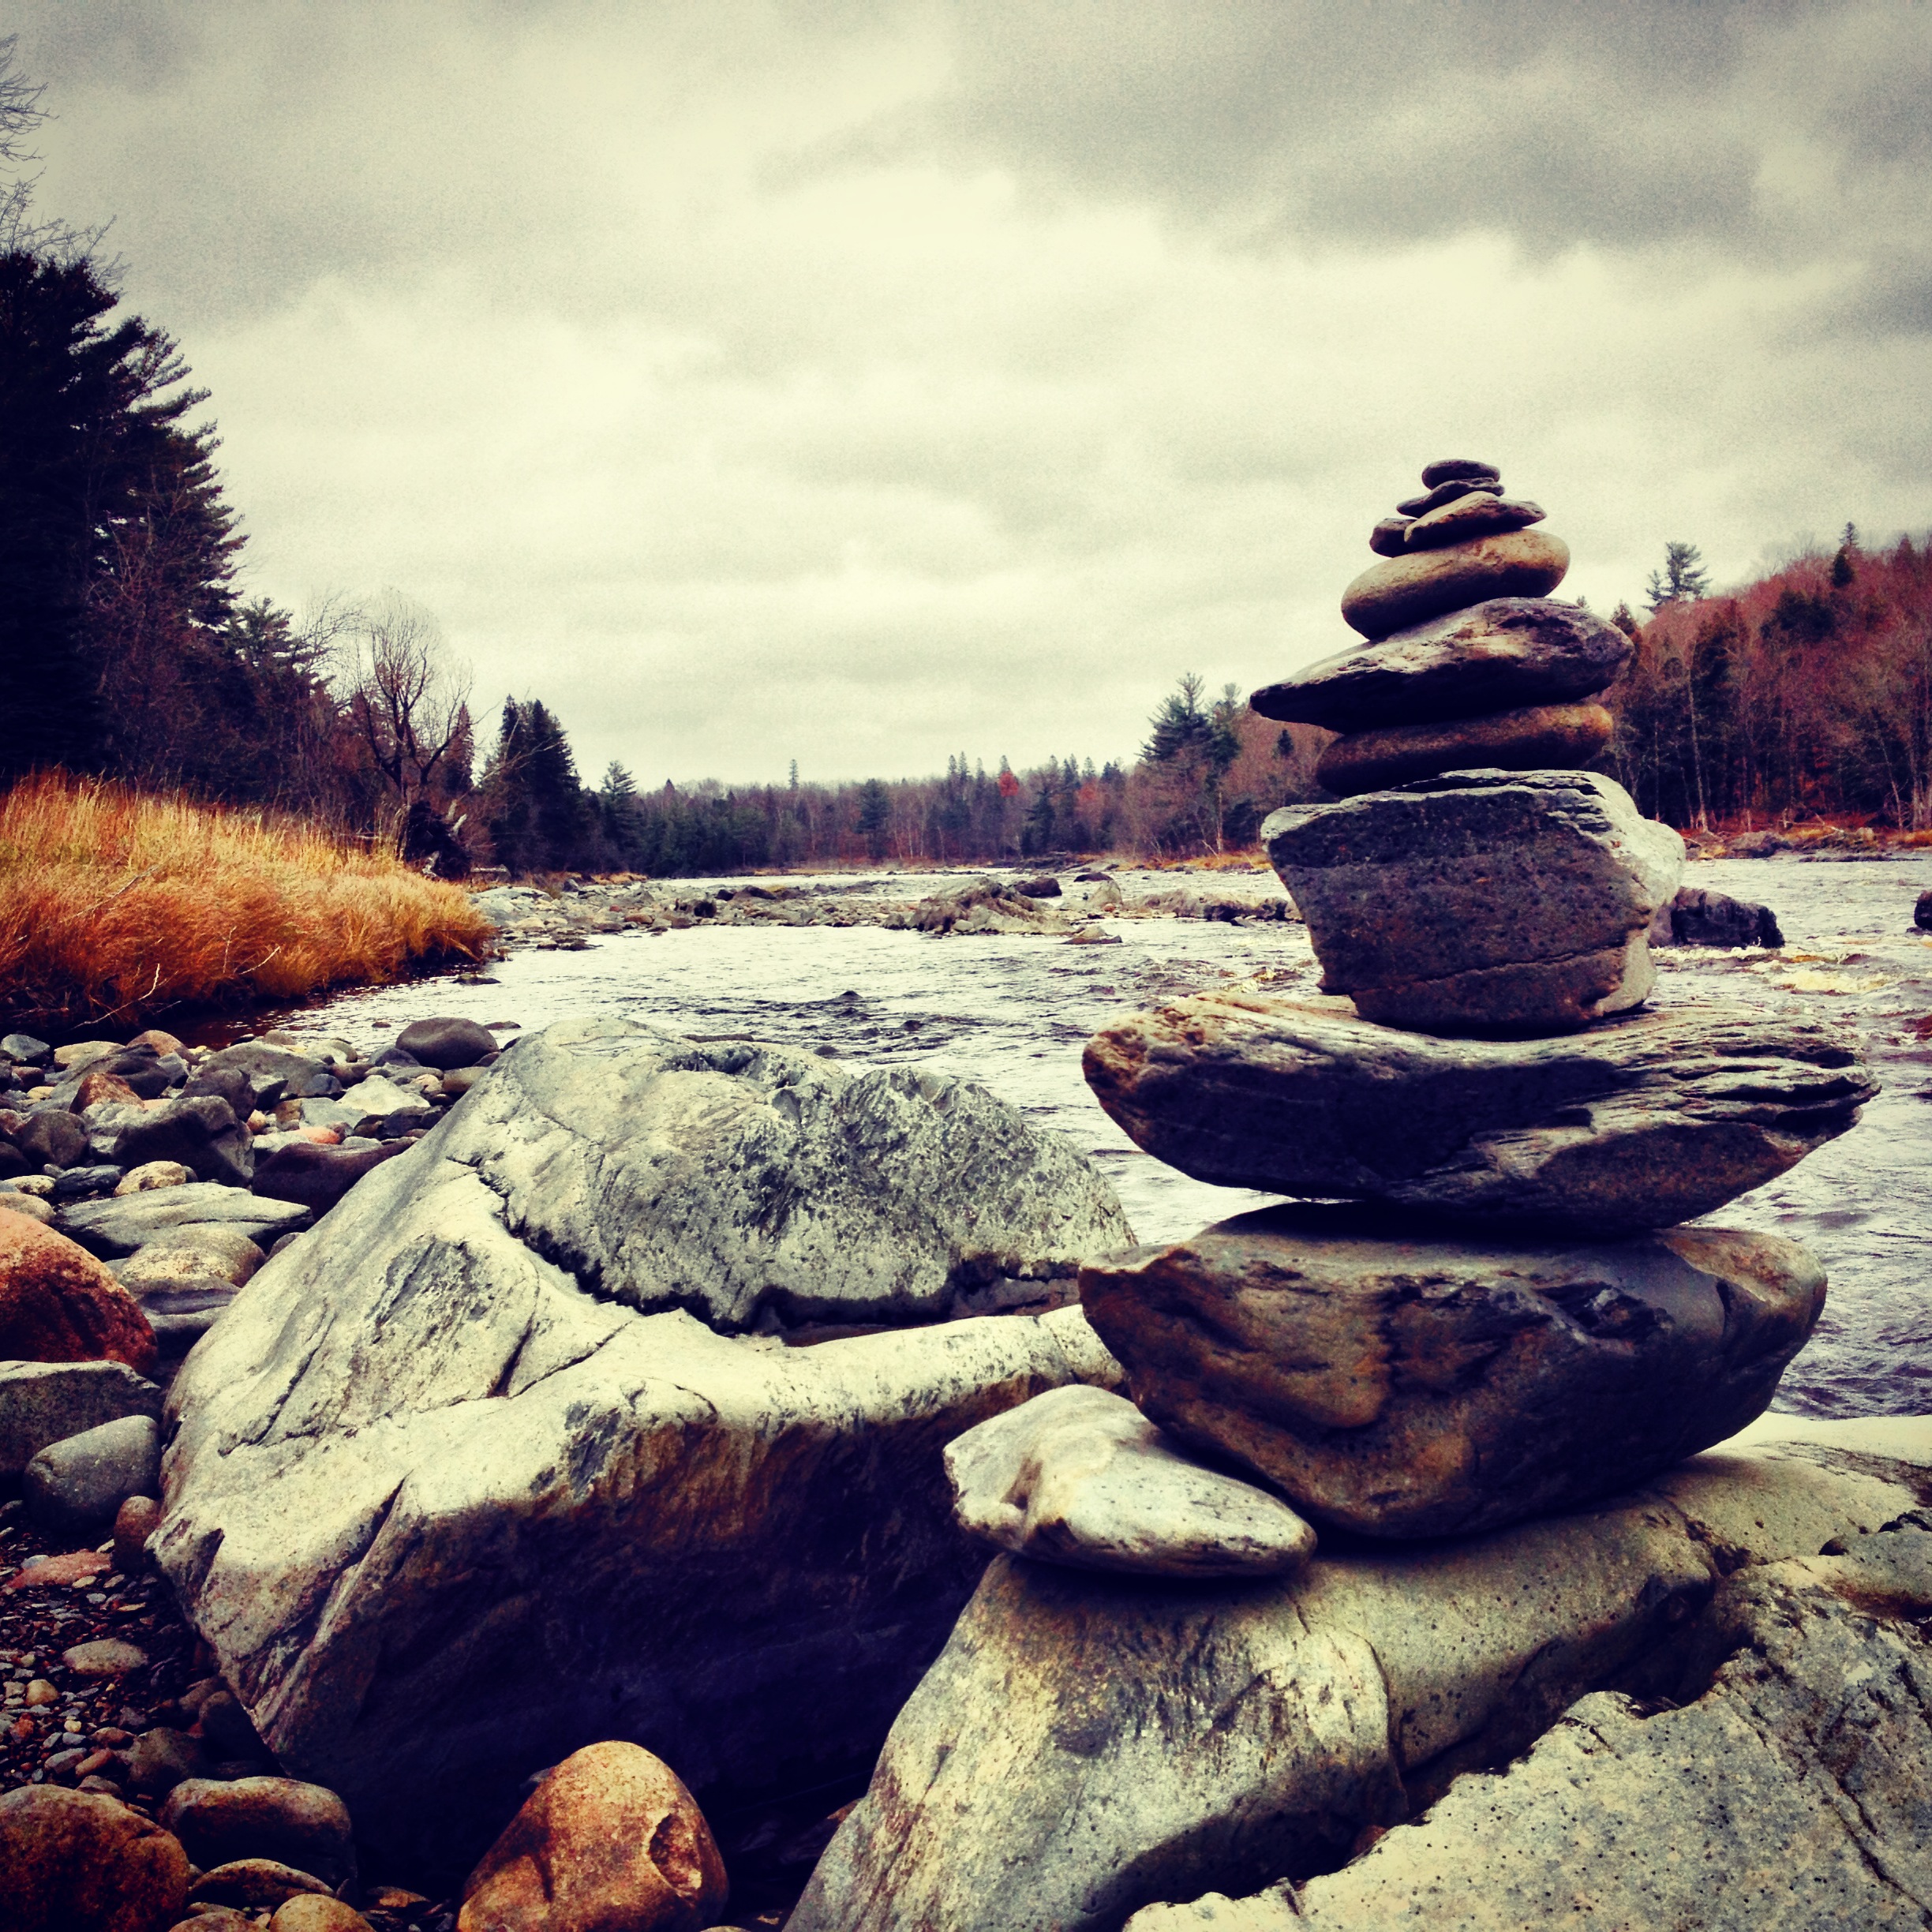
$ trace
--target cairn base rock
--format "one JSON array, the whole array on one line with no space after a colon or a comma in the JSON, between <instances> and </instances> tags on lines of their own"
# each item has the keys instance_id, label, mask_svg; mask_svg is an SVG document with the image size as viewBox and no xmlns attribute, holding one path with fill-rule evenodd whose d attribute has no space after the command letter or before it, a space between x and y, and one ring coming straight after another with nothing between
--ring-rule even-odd
<instances>
[{"instance_id":1,"label":"cairn base rock","mask_svg":"<svg viewBox=\"0 0 1932 1932\"><path fill-rule=\"evenodd\" d=\"M1763 1411L1825 1305L1824 1272L1798 1244L1768 1234L1683 1227L1622 1243L1574 1245L1458 1239L1357 1208L1267 1209L1218 1224L1189 1239L1090 1263L1080 1278L1088 1319L1123 1367L1133 1400L1181 1445L1252 1471L1317 1522L1380 1538L1468 1535L1582 1504L1640 1481L1740 1429Z\"/></svg>"},{"instance_id":2,"label":"cairn base rock","mask_svg":"<svg viewBox=\"0 0 1932 1932\"><path fill-rule=\"evenodd\" d=\"M1648 1010L1547 1040L1450 1040L1364 1021L1341 1000L1293 1002L1205 995L1125 1017L1089 1039L1083 1070L1101 1106L1144 1150L1199 1180L1303 1197L1377 1200L1492 1223L1526 1223L1595 1235L1670 1226L1713 1210L1780 1174L1855 1122L1860 1106L1878 1091L1848 1028L1815 1019L1713 1005Z\"/></svg>"},{"instance_id":3,"label":"cairn base rock","mask_svg":"<svg viewBox=\"0 0 1932 1932\"><path fill-rule=\"evenodd\" d=\"M1683 864L1683 841L1672 829L1642 818L1627 793L1612 779L1581 771L1462 770L1331 804L1288 806L1271 815L1260 830L1271 862L1307 923L1327 992L1348 993L1365 1017L1434 1032L1554 1033L1639 1005L1654 983L1646 934L1658 907L1676 893Z\"/></svg>"},{"instance_id":4,"label":"cairn base rock","mask_svg":"<svg viewBox=\"0 0 1932 1932\"><path fill-rule=\"evenodd\" d=\"M1703 1645L1699 1617L1724 1580L1893 1522L1932 1494L1932 1418L1828 1424L1769 1416L1743 1436L1609 1505L1455 1543L1320 1555L1294 1580L1211 1586L1094 1575L996 1558L942 1654L896 1720L866 1796L839 1828L789 1923L789 1932L1110 1932L1154 1902L1242 1893L1335 1869L1372 1832L1436 1803L1460 1773L1510 1763L1581 1697L1607 1687L1672 1691ZM1855 1829L1857 1812L1823 1780L1842 1742L1793 1729L1794 1754L1818 1799ZM1436 1917L1336 1916L1335 1925L1437 1924ZM1628 1833L1661 1845L1641 1803L1623 1813ZM1584 1922L1646 1927L1658 1921L1635 1911Z\"/></svg>"}]
</instances>

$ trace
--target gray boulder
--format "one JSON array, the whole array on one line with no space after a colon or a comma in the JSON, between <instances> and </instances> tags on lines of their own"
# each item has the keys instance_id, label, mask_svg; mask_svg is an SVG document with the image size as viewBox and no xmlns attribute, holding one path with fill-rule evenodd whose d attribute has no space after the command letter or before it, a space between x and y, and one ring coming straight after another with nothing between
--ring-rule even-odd
<instances>
[{"instance_id":1,"label":"gray boulder","mask_svg":"<svg viewBox=\"0 0 1932 1932\"><path fill-rule=\"evenodd\" d=\"M1683 886L1655 915L1649 934L1650 945L1683 945L1729 948L1749 946L1781 947L1785 942L1775 915L1769 906L1741 900L1706 889Z\"/></svg>"},{"instance_id":2,"label":"gray boulder","mask_svg":"<svg viewBox=\"0 0 1932 1932\"><path fill-rule=\"evenodd\" d=\"M0 1361L0 1477L17 1477L41 1449L84 1433L102 1424L130 1417L159 1417L162 1395L158 1387L119 1361L76 1362Z\"/></svg>"},{"instance_id":3,"label":"gray boulder","mask_svg":"<svg viewBox=\"0 0 1932 1932\"><path fill-rule=\"evenodd\" d=\"M286 1048L252 1041L240 1043L210 1055L197 1070L197 1079L231 1069L240 1073L249 1080L255 1106L269 1108L284 1098L326 1097L342 1091L324 1061Z\"/></svg>"},{"instance_id":4,"label":"gray boulder","mask_svg":"<svg viewBox=\"0 0 1932 1932\"><path fill-rule=\"evenodd\" d=\"M326 1212L371 1169L403 1151L402 1144L394 1141L373 1148L353 1149L323 1145L298 1137L275 1148L265 1158L259 1159L251 1185L256 1195L301 1204L318 1215Z\"/></svg>"},{"instance_id":5,"label":"gray boulder","mask_svg":"<svg viewBox=\"0 0 1932 1932\"><path fill-rule=\"evenodd\" d=\"M225 1224L190 1225L165 1232L113 1268L118 1279L138 1301L165 1354L178 1354L208 1329L266 1259L260 1247L240 1229Z\"/></svg>"},{"instance_id":6,"label":"gray boulder","mask_svg":"<svg viewBox=\"0 0 1932 1932\"><path fill-rule=\"evenodd\" d=\"M866 1759L970 1593L986 1554L953 1520L942 1451L974 1424L1054 1387L1117 1373L1078 1311L946 1322L926 1319L1028 1256L1035 1291L1071 1282L1060 1240L1083 1226L1114 1245L1125 1221L1084 1163L960 1083L846 1076L805 1054L690 1046L645 1028L559 1028L520 1043L426 1139L366 1177L317 1232L271 1258L189 1356L170 1392L166 1517L152 1551L282 1766L341 1794L371 1842L481 1845L529 1773L597 1739L631 1738L663 1756L694 1788L797 1789ZM774 1286L788 1311L915 1325L806 1346L717 1330L758 1313L754 1282ZM1008 1171L969 1202L996 1153ZM979 1265L949 1274L953 1242ZM675 1302L720 1312L715 1328Z\"/></svg>"},{"instance_id":7,"label":"gray boulder","mask_svg":"<svg viewBox=\"0 0 1932 1932\"><path fill-rule=\"evenodd\" d=\"M1932 1782L1923 1744L1932 1717L1932 1651L1925 1633L1932 1603L1932 1533L1907 1524L1842 1539L1840 1554L1748 1568L1724 1582L1685 1642L1677 1679L1647 1701L1607 1690L1581 1698L1519 1763L1458 1780L1423 1818L1395 1828L1342 1870L1243 1900L1214 1897L1137 1912L1130 1932L1358 1932L1359 1927L1423 1924L1481 1932L1551 1932L1579 1923L1720 1932L1919 1932L1932 1897Z\"/></svg>"},{"instance_id":8,"label":"gray boulder","mask_svg":"<svg viewBox=\"0 0 1932 1932\"><path fill-rule=\"evenodd\" d=\"M1348 993L1365 1018L1433 1032L1552 1033L1638 1005L1654 983L1646 933L1657 908L1676 892L1683 863L1683 840L1670 828L1643 818L1615 781L1583 771L1469 771L1443 774L1331 804L1286 806L1260 828L1271 860L1307 923L1327 992Z\"/></svg>"},{"instance_id":9,"label":"gray boulder","mask_svg":"<svg viewBox=\"0 0 1932 1932\"><path fill-rule=\"evenodd\" d=\"M111 1523L122 1503L129 1496L155 1494L160 1463L159 1427L152 1416L144 1413L103 1423L41 1450L28 1462L23 1476L23 1492L29 1517L51 1535L93 1534Z\"/></svg>"},{"instance_id":10,"label":"gray boulder","mask_svg":"<svg viewBox=\"0 0 1932 1932\"><path fill-rule=\"evenodd\" d=\"M1377 639L1439 615L1496 598L1540 598L1556 588L1567 572L1571 555L1563 541L1544 530L1520 530L1470 540L1379 562L1357 576L1343 590L1341 614L1350 627L1368 638Z\"/></svg>"},{"instance_id":11,"label":"gray boulder","mask_svg":"<svg viewBox=\"0 0 1932 1932\"><path fill-rule=\"evenodd\" d=\"M1700 1616L1727 1575L1815 1552L1829 1541L1873 1531L1916 1507L1932 1471L1932 1418L1822 1425L1778 1417L1612 1504L1472 1540L1385 1553L1325 1552L1291 1581L1215 1586L1098 1575L998 1557L940 1657L894 1722L866 1796L840 1826L792 1916L788 1932L1114 1932L1138 1908L1159 1901L1245 1892L1343 1866L1355 1847L1437 1802L1462 1772L1509 1763L1586 1694L1612 1684L1639 1694L1672 1692L1710 1647ZM1677 1849L1646 1803L1623 1814L1627 1833ZM1799 1729L1791 1746L1822 1766L1840 1747ZM1897 1736L1923 1721L1922 1689L1900 1705ZM1675 1923L1635 1911L1597 1915L1606 1926ZM1810 1789L1856 1829L1857 1811L1815 1782ZM1371 1912L1327 1923L1365 1926L1407 1922ZM1414 1923L1514 1926L1518 1921L1443 1916ZM1709 1885L1713 1866L1687 1857L1688 1882ZM1480 1885L1481 1837L1462 1845ZM1586 1834L1571 1842L1579 1861L1596 1848ZM1696 1759L1678 1776L1694 1788Z\"/></svg>"},{"instance_id":12,"label":"gray boulder","mask_svg":"<svg viewBox=\"0 0 1932 1932\"><path fill-rule=\"evenodd\" d=\"M443 1017L420 1020L402 1028L395 1044L424 1065L443 1070L472 1067L496 1052L499 1045L495 1035L481 1024L468 1019Z\"/></svg>"},{"instance_id":13,"label":"gray boulder","mask_svg":"<svg viewBox=\"0 0 1932 1932\"><path fill-rule=\"evenodd\" d=\"M963 1528L1013 1553L1076 1568L1198 1578L1282 1574L1304 1566L1316 1545L1310 1526L1275 1496L1181 1454L1134 1404L1103 1388L1073 1385L1051 1391L979 1425L947 1447L944 1462L955 1493L955 1513Z\"/></svg>"},{"instance_id":14,"label":"gray boulder","mask_svg":"<svg viewBox=\"0 0 1932 1932\"><path fill-rule=\"evenodd\" d=\"M975 1084L921 1068L852 1073L801 1050L734 1043L700 1046L656 1028L616 1024L556 1027L523 1037L470 1091L443 1131L442 1158L471 1166L503 1201L508 1224L527 1242L616 1301L645 1311L683 1307L724 1332L823 1322L891 1323L989 1312L1006 1305L1071 1299L1079 1258L1129 1244L1128 1223L1109 1185L1073 1147Z\"/></svg>"},{"instance_id":15,"label":"gray boulder","mask_svg":"<svg viewBox=\"0 0 1932 1932\"><path fill-rule=\"evenodd\" d=\"M1432 1223L1406 1226L1380 1210L1303 1207L1245 1214L1181 1241L1095 1260L1082 1271L1082 1303L1097 1332L1123 1367L1133 1399L1182 1447L1250 1470L1321 1523L1380 1538L1469 1534L1578 1505L1631 1486L1738 1431L1763 1411L1825 1305L1824 1272L1799 1245L1775 1236L1698 1227L1608 1245L1458 1238Z\"/></svg>"},{"instance_id":16,"label":"gray boulder","mask_svg":"<svg viewBox=\"0 0 1932 1932\"><path fill-rule=\"evenodd\" d=\"M1543 598L1493 598L1393 633L1372 646L1354 645L1252 695L1251 707L1264 717L1346 732L1402 724L1428 725L1526 706L1571 702L1593 695L1610 684L1632 653L1632 642L1617 626L1571 605Z\"/></svg>"},{"instance_id":17,"label":"gray boulder","mask_svg":"<svg viewBox=\"0 0 1932 1932\"><path fill-rule=\"evenodd\" d=\"M223 1226L235 1230L265 1249L280 1234L307 1226L310 1217L308 1208L300 1204L257 1197L245 1191L209 1181L78 1204L65 1209L57 1219L57 1229L97 1255L109 1257L127 1256L167 1232L190 1226Z\"/></svg>"},{"instance_id":18,"label":"gray boulder","mask_svg":"<svg viewBox=\"0 0 1932 1932\"><path fill-rule=\"evenodd\" d=\"M1848 1028L1814 1018L1711 1005L1646 1011L1549 1040L1449 1041L1363 1021L1339 1001L1294 1002L1206 994L1122 1018L1088 1041L1083 1070L1101 1106L1144 1149L1199 1180L1309 1198L1376 1200L1491 1223L1525 1222L1599 1235L1669 1225L1705 1213L1778 1174L1850 1126L1878 1090Z\"/></svg>"},{"instance_id":19,"label":"gray boulder","mask_svg":"<svg viewBox=\"0 0 1932 1932\"><path fill-rule=\"evenodd\" d=\"M126 1169L158 1161L177 1162L193 1170L204 1181L245 1188L253 1174L253 1154L251 1136L227 1099L209 1094L167 1102L151 1108L120 1107L111 1110L95 1143L106 1160Z\"/></svg>"},{"instance_id":20,"label":"gray boulder","mask_svg":"<svg viewBox=\"0 0 1932 1932\"><path fill-rule=\"evenodd\" d=\"M62 1107L41 1107L24 1118L11 1133L12 1142L32 1163L65 1168L79 1163L88 1151L88 1129L80 1116Z\"/></svg>"}]
</instances>

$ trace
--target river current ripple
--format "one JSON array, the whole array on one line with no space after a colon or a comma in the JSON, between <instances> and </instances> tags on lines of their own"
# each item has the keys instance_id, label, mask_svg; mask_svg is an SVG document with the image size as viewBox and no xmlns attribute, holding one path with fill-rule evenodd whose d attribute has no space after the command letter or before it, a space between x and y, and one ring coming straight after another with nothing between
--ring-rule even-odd
<instances>
[{"instance_id":1,"label":"river current ripple","mask_svg":"<svg viewBox=\"0 0 1932 1932\"><path fill-rule=\"evenodd\" d=\"M1141 1153L1097 1107L1080 1075L1082 1043L1113 1014L1195 990L1256 983L1271 994L1312 990L1318 975L1305 929L1294 923L1222 924L1161 919L1106 921L1118 945L1077 946L1037 937L938 938L871 927L697 927L654 935L631 931L594 938L586 951L521 950L492 968L495 985L464 984L453 978L344 994L300 1010L280 1023L295 1034L342 1034L366 1044L430 1012L537 1027L566 1018L627 1017L698 1036L743 1037L835 1050L848 1065L925 1064L975 1080L1086 1151L1111 1178L1142 1241L1175 1238L1273 1197L1196 1182ZM1776 1406L1819 1417L1932 1412L1932 941L1912 930L1913 901L1932 882L1930 856L1922 861L1720 860L1691 865L1686 882L1772 905L1787 937L1784 954L1674 948L1660 952L1659 1004L1720 1000L1775 1011L1795 1005L1852 1020L1885 1088L1855 1128L1780 1178L1725 1207L1712 1220L1797 1237L1822 1257L1830 1276L1829 1303L1813 1342L1787 1374ZM877 889L893 899L923 896L945 879L884 874ZM1130 895L1181 882L1170 873L1119 875ZM1252 893L1273 882L1235 874L1226 884Z\"/></svg>"}]
</instances>

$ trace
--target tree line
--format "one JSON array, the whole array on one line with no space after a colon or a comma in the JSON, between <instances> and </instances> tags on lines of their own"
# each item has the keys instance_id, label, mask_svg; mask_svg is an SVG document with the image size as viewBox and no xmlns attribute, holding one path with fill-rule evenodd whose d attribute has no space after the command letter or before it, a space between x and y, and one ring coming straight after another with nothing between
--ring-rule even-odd
<instances>
[{"instance_id":1,"label":"tree line","mask_svg":"<svg viewBox=\"0 0 1932 1932\"><path fill-rule=\"evenodd\" d=\"M1815 816L1855 817L1914 831L1932 827L1932 544L1907 537L1869 551L1850 524L1834 550L1821 549L1736 591L1713 596L1694 549L1676 545L1665 578L1652 582L1652 615L1642 625L1619 612L1637 646L1631 662L1604 699L1617 720L1608 766L1646 813L1682 827L1747 827Z\"/></svg>"}]
</instances>

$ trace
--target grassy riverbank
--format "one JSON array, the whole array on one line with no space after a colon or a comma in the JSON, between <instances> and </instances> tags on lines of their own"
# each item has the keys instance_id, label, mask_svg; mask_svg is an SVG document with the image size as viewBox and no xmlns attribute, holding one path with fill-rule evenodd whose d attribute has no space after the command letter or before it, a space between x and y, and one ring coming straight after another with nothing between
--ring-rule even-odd
<instances>
[{"instance_id":1,"label":"grassy riverbank","mask_svg":"<svg viewBox=\"0 0 1932 1932\"><path fill-rule=\"evenodd\" d=\"M493 932L459 887L425 878L395 860L261 811L214 808L54 774L24 780L0 800L0 1017L13 1024L59 1028L99 1022L133 1023L175 1006L287 1002L335 985L387 982L436 961L482 957Z\"/></svg>"}]
</instances>

